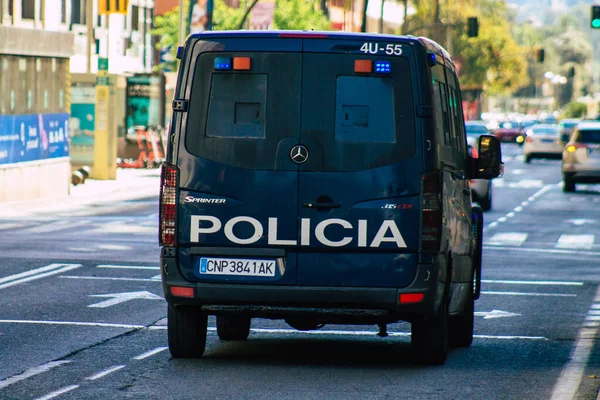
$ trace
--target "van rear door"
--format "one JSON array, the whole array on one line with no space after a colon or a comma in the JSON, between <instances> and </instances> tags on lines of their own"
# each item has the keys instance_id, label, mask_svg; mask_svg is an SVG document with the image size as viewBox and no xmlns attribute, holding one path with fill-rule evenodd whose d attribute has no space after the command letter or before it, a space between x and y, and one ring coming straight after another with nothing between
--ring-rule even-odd
<instances>
[{"instance_id":1,"label":"van rear door","mask_svg":"<svg viewBox=\"0 0 600 400\"><path fill-rule=\"evenodd\" d=\"M300 142L308 151L308 159L300 165L298 213L302 230L299 240L303 245L298 256L298 284L305 285L383 287L404 287L412 282L416 273L419 239L420 192L422 159L418 150L416 108L419 103L412 83L410 63L412 51L407 44L396 42L323 41L306 39L304 45ZM392 56L382 52L372 55L370 49L391 49Z\"/></svg>"},{"instance_id":2,"label":"van rear door","mask_svg":"<svg viewBox=\"0 0 600 400\"><path fill-rule=\"evenodd\" d=\"M241 38L208 36L205 40L196 42L192 54L192 83L189 98L184 144L179 146L180 189L178 213L178 238L182 273L190 281L237 282L252 282L264 284L295 284L297 278L295 244L297 233L298 166L290 160L289 151L299 141L301 75L302 63L301 40L252 37Z\"/></svg>"}]
</instances>

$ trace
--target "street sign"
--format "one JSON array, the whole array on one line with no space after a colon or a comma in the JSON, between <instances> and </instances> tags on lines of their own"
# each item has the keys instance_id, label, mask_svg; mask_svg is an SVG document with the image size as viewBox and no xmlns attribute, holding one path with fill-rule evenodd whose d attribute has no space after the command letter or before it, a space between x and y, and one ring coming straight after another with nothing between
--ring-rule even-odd
<instances>
[{"instance_id":1,"label":"street sign","mask_svg":"<svg viewBox=\"0 0 600 400\"><path fill-rule=\"evenodd\" d=\"M110 77L108 76L96 76L96 86L109 86L110 84Z\"/></svg>"},{"instance_id":2,"label":"street sign","mask_svg":"<svg viewBox=\"0 0 600 400\"><path fill-rule=\"evenodd\" d=\"M108 58L103 58L99 57L98 60L98 71L108 71Z\"/></svg>"}]
</instances>

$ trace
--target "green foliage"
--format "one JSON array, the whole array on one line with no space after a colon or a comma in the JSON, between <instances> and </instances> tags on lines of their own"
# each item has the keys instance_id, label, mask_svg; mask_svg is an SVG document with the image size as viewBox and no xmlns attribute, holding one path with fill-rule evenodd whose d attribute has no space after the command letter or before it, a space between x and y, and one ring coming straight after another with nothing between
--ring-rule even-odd
<instances>
[{"instance_id":1,"label":"green foliage","mask_svg":"<svg viewBox=\"0 0 600 400\"><path fill-rule=\"evenodd\" d=\"M156 45L157 50L158 49L170 48L170 54L172 57L172 61L162 63L154 67L155 70L166 70L175 71L177 70L178 62L176 58L177 48L179 45L179 7L177 7L163 15L155 17L154 24L155 28L151 32L151 34L158 36L159 40Z\"/></svg>"},{"instance_id":2,"label":"green foliage","mask_svg":"<svg viewBox=\"0 0 600 400\"><path fill-rule=\"evenodd\" d=\"M245 11L244 7L234 8L230 7L226 4L224 0L214 0L213 21L213 30L233 30L238 29L244 15Z\"/></svg>"},{"instance_id":3,"label":"green foliage","mask_svg":"<svg viewBox=\"0 0 600 400\"><path fill-rule=\"evenodd\" d=\"M323 12L319 7L317 1L313 0L276 0L276 5L274 15L274 28L285 30L331 30L331 23Z\"/></svg>"},{"instance_id":4,"label":"green foliage","mask_svg":"<svg viewBox=\"0 0 600 400\"><path fill-rule=\"evenodd\" d=\"M571 102L565 106L562 116L565 118L581 118L586 116L587 112L587 106L585 103L577 102Z\"/></svg>"}]
</instances>

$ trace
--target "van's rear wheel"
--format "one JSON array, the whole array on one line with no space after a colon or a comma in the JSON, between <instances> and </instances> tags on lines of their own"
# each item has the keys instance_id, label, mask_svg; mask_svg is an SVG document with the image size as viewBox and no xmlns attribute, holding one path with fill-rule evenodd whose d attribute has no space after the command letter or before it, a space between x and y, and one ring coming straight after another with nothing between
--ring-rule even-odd
<instances>
[{"instance_id":1,"label":"van's rear wheel","mask_svg":"<svg viewBox=\"0 0 600 400\"><path fill-rule=\"evenodd\" d=\"M228 316L217 316L216 320L218 337L222 340L227 341L242 341L247 339L250 331L251 319L250 317L236 316Z\"/></svg>"},{"instance_id":2,"label":"van's rear wheel","mask_svg":"<svg viewBox=\"0 0 600 400\"><path fill-rule=\"evenodd\" d=\"M448 351L448 304L445 296L437 315L430 317L421 317L411 323L411 344L416 356L421 362L431 365L440 365L444 363L447 357Z\"/></svg>"},{"instance_id":3,"label":"van's rear wheel","mask_svg":"<svg viewBox=\"0 0 600 400\"><path fill-rule=\"evenodd\" d=\"M199 358L203 356L206 344L208 314L202 313L198 307L183 307L185 306L176 307L168 304L168 339L169 351L174 358Z\"/></svg>"}]
</instances>

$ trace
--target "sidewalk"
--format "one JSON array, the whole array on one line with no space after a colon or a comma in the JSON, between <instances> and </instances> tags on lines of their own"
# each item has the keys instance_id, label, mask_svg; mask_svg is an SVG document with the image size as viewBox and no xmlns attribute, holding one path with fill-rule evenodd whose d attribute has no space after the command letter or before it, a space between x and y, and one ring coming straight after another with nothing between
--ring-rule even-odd
<instances>
[{"instance_id":1,"label":"sidewalk","mask_svg":"<svg viewBox=\"0 0 600 400\"><path fill-rule=\"evenodd\" d=\"M44 198L25 201L0 203L0 218L16 218L35 215L40 216L51 216L52 213L61 211L82 209L92 204L108 206L110 203L137 200L146 198L158 201L160 178L160 168L154 169L117 169L116 180L102 180L86 179L84 184L76 185L71 185L69 195L57 198L48 199Z\"/></svg>"}]
</instances>

